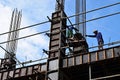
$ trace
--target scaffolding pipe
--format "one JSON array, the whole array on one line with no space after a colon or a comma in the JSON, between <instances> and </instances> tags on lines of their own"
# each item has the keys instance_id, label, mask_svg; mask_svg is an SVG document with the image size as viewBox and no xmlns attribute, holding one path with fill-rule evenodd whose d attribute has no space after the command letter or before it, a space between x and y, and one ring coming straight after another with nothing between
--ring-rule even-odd
<instances>
[{"instance_id":1,"label":"scaffolding pipe","mask_svg":"<svg viewBox=\"0 0 120 80\"><path fill-rule=\"evenodd\" d=\"M80 15L87 13L88 13L102 9L114 6L120 4L120 2L119 2L109 5L98 8L85 12L76 14L68 17L63 17L63 19L66 18L71 18L75 16ZM28 26L15 30L7 32L1 33L0 34L1 35L7 34L11 32L18 31L16 30L21 30L29 28L34 27L38 25L44 24L49 22L51 21L46 21L38 23Z\"/></svg>"},{"instance_id":2,"label":"scaffolding pipe","mask_svg":"<svg viewBox=\"0 0 120 80\"><path fill-rule=\"evenodd\" d=\"M112 75L103 77L94 78L90 80L100 80L107 79L115 77L120 77L120 74L114 74L116 75Z\"/></svg>"},{"instance_id":3,"label":"scaffolding pipe","mask_svg":"<svg viewBox=\"0 0 120 80\"><path fill-rule=\"evenodd\" d=\"M68 17L68 18L72 18L72 17L80 15L89 13L99 10L103 9L117 5L119 5L120 3L120 2L118 2L113 4L112 4L98 8L84 12L75 14ZM62 17L65 18L67 17Z\"/></svg>"},{"instance_id":4,"label":"scaffolding pipe","mask_svg":"<svg viewBox=\"0 0 120 80\"><path fill-rule=\"evenodd\" d=\"M92 76L91 78L91 72L92 74L91 69L91 65L89 65L89 80L91 80Z\"/></svg>"},{"instance_id":5,"label":"scaffolding pipe","mask_svg":"<svg viewBox=\"0 0 120 80\"><path fill-rule=\"evenodd\" d=\"M81 22L77 24L72 24L67 26L71 26L81 24L86 22L90 22L96 20L103 18L109 17L115 15L120 14L120 12L115 12L117 13L114 13L103 16L96 18L91 19L84 22ZM41 32L39 32L31 35L25 36L20 38L14 39L15 40L17 40L29 37L41 34L51 31L49 30ZM0 42L0 44L3 44L8 42L13 41L13 40L8 41ZM16 29L15 31L17 31ZM71 22L70 21L70 23L71 23ZM14 31L13 30L13 32L14 32ZM8 33L9 33L9 32L8 31ZM5 34L6 34L6 33L5 32Z\"/></svg>"}]
</instances>

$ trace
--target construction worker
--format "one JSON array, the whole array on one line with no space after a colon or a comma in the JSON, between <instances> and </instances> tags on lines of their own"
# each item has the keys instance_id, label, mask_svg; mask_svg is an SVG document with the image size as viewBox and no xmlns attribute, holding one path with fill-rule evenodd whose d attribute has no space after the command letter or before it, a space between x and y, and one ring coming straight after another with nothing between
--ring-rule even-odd
<instances>
[{"instance_id":1,"label":"construction worker","mask_svg":"<svg viewBox=\"0 0 120 80\"><path fill-rule=\"evenodd\" d=\"M71 26L67 26L68 29L67 34L67 38L72 38L73 36L73 30L78 31L75 27Z\"/></svg>"},{"instance_id":2,"label":"construction worker","mask_svg":"<svg viewBox=\"0 0 120 80\"><path fill-rule=\"evenodd\" d=\"M101 32L99 32L96 30L92 32L96 35L85 35L88 37L96 37L98 42L98 46L99 50L102 49L103 49L104 40L103 39Z\"/></svg>"}]
</instances>

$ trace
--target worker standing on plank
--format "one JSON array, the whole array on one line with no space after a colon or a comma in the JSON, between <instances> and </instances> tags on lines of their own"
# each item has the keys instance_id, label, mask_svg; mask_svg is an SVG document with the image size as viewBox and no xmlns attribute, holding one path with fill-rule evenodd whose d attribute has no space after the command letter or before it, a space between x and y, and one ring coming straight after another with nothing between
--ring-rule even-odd
<instances>
[{"instance_id":1,"label":"worker standing on plank","mask_svg":"<svg viewBox=\"0 0 120 80\"><path fill-rule=\"evenodd\" d=\"M103 39L101 32L99 32L96 30L92 32L95 34L93 35L85 35L88 37L96 37L98 42L98 46L99 50L102 49L103 49L104 40Z\"/></svg>"}]
</instances>

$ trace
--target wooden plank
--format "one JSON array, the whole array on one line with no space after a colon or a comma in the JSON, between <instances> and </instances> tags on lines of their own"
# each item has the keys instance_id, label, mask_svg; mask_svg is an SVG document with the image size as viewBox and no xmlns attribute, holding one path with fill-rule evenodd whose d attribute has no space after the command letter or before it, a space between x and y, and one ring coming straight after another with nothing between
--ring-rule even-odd
<instances>
[{"instance_id":1,"label":"wooden plank","mask_svg":"<svg viewBox=\"0 0 120 80\"><path fill-rule=\"evenodd\" d=\"M81 54L80 59L80 64L84 63L83 62L83 56Z\"/></svg>"},{"instance_id":2,"label":"wooden plank","mask_svg":"<svg viewBox=\"0 0 120 80\"><path fill-rule=\"evenodd\" d=\"M88 54L88 62L89 64L91 60L91 56L89 52Z\"/></svg>"},{"instance_id":3,"label":"wooden plank","mask_svg":"<svg viewBox=\"0 0 120 80\"><path fill-rule=\"evenodd\" d=\"M36 73L34 72L35 70L40 72L45 71L46 71L46 64L42 65L38 64L39 65L34 65L26 67L20 68L14 70L1 72L0 75L0 80L4 80L9 78L7 77L15 78L24 76L28 76ZM44 67L43 68L43 66L44 66ZM41 68L40 69L40 67L41 67Z\"/></svg>"},{"instance_id":4,"label":"wooden plank","mask_svg":"<svg viewBox=\"0 0 120 80\"><path fill-rule=\"evenodd\" d=\"M76 61L76 65L80 65L80 56L76 56L76 60L74 61Z\"/></svg>"},{"instance_id":5,"label":"wooden plank","mask_svg":"<svg viewBox=\"0 0 120 80\"><path fill-rule=\"evenodd\" d=\"M67 59L63 59L63 67L67 67Z\"/></svg>"},{"instance_id":6,"label":"wooden plank","mask_svg":"<svg viewBox=\"0 0 120 80\"><path fill-rule=\"evenodd\" d=\"M104 57L104 59L108 58L106 56L106 50L103 51Z\"/></svg>"},{"instance_id":7,"label":"wooden plank","mask_svg":"<svg viewBox=\"0 0 120 80\"><path fill-rule=\"evenodd\" d=\"M9 71L9 75L7 76L12 77L13 77L14 73L14 71Z\"/></svg>"},{"instance_id":8,"label":"wooden plank","mask_svg":"<svg viewBox=\"0 0 120 80\"><path fill-rule=\"evenodd\" d=\"M100 60L110 59L110 58L119 57L119 55L118 54L120 53L120 46L117 47L113 47L113 48L107 48L108 49L98 50L98 51L94 51L86 54L80 54L80 55L77 55L74 57L75 56L68 57L64 59L68 60L68 66L67 67L69 67L70 65L69 63L70 63L70 61L74 64L72 64L74 67L75 65L80 65L85 63L91 63L91 62L100 61ZM71 58L72 60L69 60ZM73 58L73 59L72 58ZM85 59L86 59L86 60ZM85 61L84 61L85 60Z\"/></svg>"},{"instance_id":9,"label":"wooden plank","mask_svg":"<svg viewBox=\"0 0 120 80\"><path fill-rule=\"evenodd\" d=\"M54 45L59 44L59 40L53 40L55 41L51 41L51 46Z\"/></svg>"},{"instance_id":10,"label":"wooden plank","mask_svg":"<svg viewBox=\"0 0 120 80\"><path fill-rule=\"evenodd\" d=\"M57 23L53 25L51 29L61 28L60 27L60 23Z\"/></svg>"},{"instance_id":11,"label":"wooden plank","mask_svg":"<svg viewBox=\"0 0 120 80\"><path fill-rule=\"evenodd\" d=\"M51 40L54 40L59 39L59 34L55 34L57 35L52 35L51 38Z\"/></svg>"},{"instance_id":12,"label":"wooden plank","mask_svg":"<svg viewBox=\"0 0 120 80\"><path fill-rule=\"evenodd\" d=\"M6 80L7 78L8 72L3 72L2 79L2 80Z\"/></svg>"},{"instance_id":13,"label":"wooden plank","mask_svg":"<svg viewBox=\"0 0 120 80\"><path fill-rule=\"evenodd\" d=\"M99 52L98 50L98 59L100 60L104 60L104 50L100 50Z\"/></svg>"},{"instance_id":14,"label":"wooden plank","mask_svg":"<svg viewBox=\"0 0 120 80\"><path fill-rule=\"evenodd\" d=\"M27 68L22 68L20 74L20 76L26 76L27 70Z\"/></svg>"},{"instance_id":15,"label":"wooden plank","mask_svg":"<svg viewBox=\"0 0 120 80\"><path fill-rule=\"evenodd\" d=\"M45 64L43 65L41 65L41 72L47 71L46 68L47 70L47 65Z\"/></svg>"},{"instance_id":16,"label":"wooden plank","mask_svg":"<svg viewBox=\"0 0 120 80\"><path fill-rule=\"evenodd\" d=\"M115 57L119 57L120 55L120 47L115 47L114 50L114 55Z\"/></svg>"},{"instance_id":17,"label":"wooden plank","mask_svg":"<svg viewBox=\"0 0 120 80\"><path fill-rule=\"evenodd\" d=\"M0 73L0 80L2 80L2 73Z\"/></svg>"},{"instance_id":18,"label":"wooden plank","mask_svg":"<svg viewBox=\"0 0 120 80\"><path fill-rule=\"evenodd\" d=\"M67 68L68 66L68 57L67 59Z\"/></svg>"},{"instance_id":19,"label":"wooden plank","mask_svg":"<svg viewBox=\"0 0 120 80\"><path fill-rule=\"evenodd\" d=\"M20 69L16 69L15 71L14 69L14 79L16 77L20 77Z\"/></svg>"},{"instance_id":20,"label":"wooden plank","mask_svg":"<svg viewBox=\"0 0 120 80\"><path fill-rule=\"evenodd\" d=\"M27 71L27 75L31 75L32 73L33 66L32 68L32 66L27 68L28 70Z\"/></svg>"},{"instance_id":21,"label":"wooden plank","mask_svg":"<svg viewBox=\"0 0 120 80\"><path fill-rule=\"evenodd\" d=\"M73 66L74 65L73 62L74 64L73 57L70 57L69 59L68 57L68 66Z\"/></svg>"},{"instance_id":22,"label":"wooden plank","mask_svg":"<svg viewBox=\"0 0 120 80\"><path fill-rule=\"evenodd\" d=\"M76 65L75 56L73 58L73 66L75 66Z\"/></svg>"},{"instance_id":23,"label":"wooden plank","mask_svg":"<svg viewBox=\"0 0 120 80\"><path fill-rule=\"evenodd\" d=\"M59 27L57 28L52 29L50 34L55 35L55 34L59 34L60 32L60 28Z\"/></svg>"},{"instance_id":24,"label":"wooden plank","mask_svg":"<svg viewBox=\"0 0 120 80\"><path fill-rule=\"evenodd\" d=\"M100 60L98 58L98 50L96 53L96 61Z\"/></svg>"},{"instance_id":25,"label":"wooden plank","mask_svg":"<svg viewBox=\"0 0 120 80\"><path fill-rule=\"evenodd\" d=\"M83 63L88 63L88 54L84 54L83 57Z\"/></svg>"},{"instance_id":26,"label":"wooden plank","mask_svg":"<svg viewBox=\"0 0 120 80\"><path fill-rule=\"evenodd\" d=\"M112 48L112 58L114 58L115 57L114 52L114 48Z\"/></svg>"},{"instance_id":27,"label":"wooden plank","mask_svg":"<svg viewBox=\"0 0 120 80\"><path fill-rule=\"evenodd\" d=\"M93 52L89 54L91 55L90 58L91 56L91 61L90 62L96 61L96 52Z\"/></svg>"},{"instance_id":28,"label":"wooden plank","mask_svg":"<svg viewBox=\"0 0 120 80\"><path fill-rule=\"evenodd\" d=\"M111 47L110 49L108 49L106 50L107 58L107 59L112 58L113 58L112 51Z\"/></svg>"}]
</instances>

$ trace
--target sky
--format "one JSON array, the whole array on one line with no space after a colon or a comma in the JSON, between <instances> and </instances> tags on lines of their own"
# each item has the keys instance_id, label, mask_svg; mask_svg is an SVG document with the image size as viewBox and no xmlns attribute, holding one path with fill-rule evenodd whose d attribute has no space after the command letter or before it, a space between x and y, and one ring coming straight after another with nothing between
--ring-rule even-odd
<instances>
[{"instance_id":1,"label":"sky","mask_svg":"<svg viewBox=\"0 0 120 80\"><path fill-rule=\"evenodd\" d=\"M8 32L9 31L10 21L12 13L12 12L16 7L18 10L22 10L22 15L21 28L24 27L34 24L46 21L48 21L47 16L48 16L51 18L52 13L55 11L55 0L14 0L0 0L0 33ZM16 56L18 60L22 62L32 60L36 60L41 58L48 57L42 51L42 49L44 49L48 50L49 46L49 38L44 34L40 34L42 35L38 35L31 37L19 40L18 43L17 51ZM110 17L105 18L89 22L86 23L86 34L93 34L93 30L97 30L101 32L103 34L104 42L106 43L120 40L120 34L119 30L120 30L119 24L120 14L119 15L115 15ZM88 20L102 16L118 12L120 12L120 4L115 6L101 10L96 11L89 13L86 14L86 19ZM120 0L86 0L86 9L87 11L102 7L103 6L104 6L120 2ZM19 37L21 37L36 33L48 30L50 29L50 23L48 23L46 24L40 25L30 28L25 29L20 31ZM74 14L75 14L75 0L65 0L65 11L68 17ZM86 39L89 45L89 47L96 46L97 44L97 40L92 38L88 38L88 36ZM7 34L5 35L1 35L0 38L0 42L6 41L7 39ZM0 49L0 58L3 58L4 56L4 50ZM75 22L75 17L71 18L70 19L74 25ZM2 47L6 48L6 44L1 44ZM107 47L109 47L108 45Z\"/></svg>"}]
</instances>

